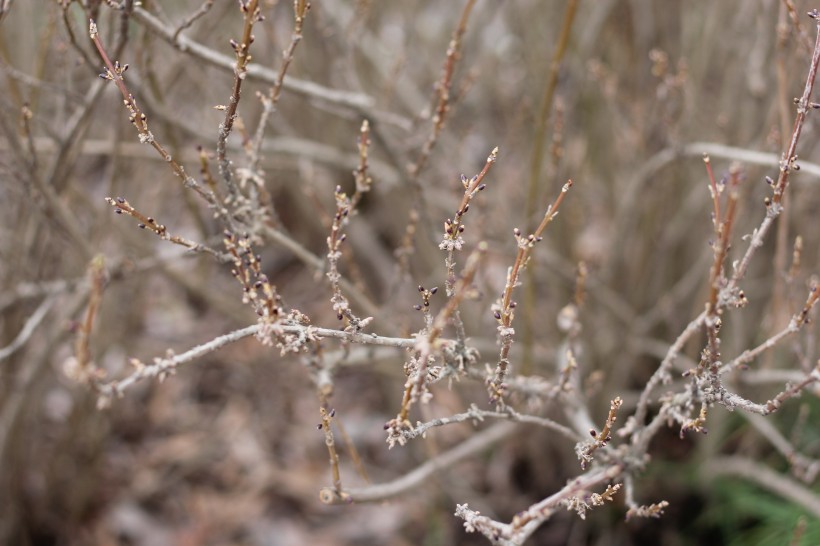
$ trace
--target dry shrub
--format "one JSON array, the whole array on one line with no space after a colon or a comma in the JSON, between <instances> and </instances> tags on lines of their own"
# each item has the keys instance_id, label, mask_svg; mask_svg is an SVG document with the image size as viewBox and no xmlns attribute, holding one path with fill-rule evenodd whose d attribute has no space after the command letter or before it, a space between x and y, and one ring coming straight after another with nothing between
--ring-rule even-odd
<instances>
[{"instance_id":1,"label":"dry shrub","mask_svg":"<svg viewBox=\"0 0 820 546\"><path fill-rule=\"evenodd\" d=\"M803 1L652 2L647 0L540 2L347 2L62 0L58 2L0 0L1 223L0 542L11 544L440 544L603 543L725 543L733 539L731 523L708 515L723 487L716 477L735 476L788 503L784 529L793 544L810 544L820 531L799 515L820 516L816 427L818 383L817 327L818 183L812 90L820 49L815 44L816 13ZM738 528L768 521L738 518Z\"/></svg>"}]
</instances>

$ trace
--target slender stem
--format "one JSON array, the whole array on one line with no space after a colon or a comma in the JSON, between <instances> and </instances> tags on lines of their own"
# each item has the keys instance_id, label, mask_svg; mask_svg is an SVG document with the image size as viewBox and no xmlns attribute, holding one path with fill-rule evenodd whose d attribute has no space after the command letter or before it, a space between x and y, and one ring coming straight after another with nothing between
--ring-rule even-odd
<instances>
[{"instance_id":1,"label":"slender stem","mask_svg":"<svg viewBox=\"0 0 820 546\"><path fill-rule=\"evenodd\" d=\"M736 285L745 275L753 255L762 244L766 234L773 224L775 219L782 211L782 199L789 182L791 171L795 169L796 153L805 120L811 106L810 99L814 87L817 71L820 64L820 12L814 10L809 14L817 22L817 35L807 78L802 96L797 102L797 110L792 135L786 152L780 162L780 173L774 187L771 203L767 208L767 214L765 219L753 234L746 251L736 268L728 287L733 289Z\"/></svg>"},{"instance_id":2,"label":"slender stem","mask_svg":"<svg viewBox=\"0 0 820 546\"><path fill-rule=\"evenodd\" d=\"M250 61L249 49L253 39L252 30L254 25L259 19L261 14L258 5L258 0L250 0L247 4L240 0L240 5L244 15L244 26L241 40L238 44L232 40L231 44L235 51L236 57L234 68L234 80L232 92L225 113L224 121L220 124L217 139L217 160L220 173L228 188L230 195L235 198L238 194L238 189L233 180L233 173L227 155L227 140L232 130L234 122L237 116L237 110L241 95L241 89L247 73L247 67Z\"/></svg>"},{"instance_id":3,"label":"slender stem","mask_svg":"<svg viewBox=\"0 0 820 546\"><path fill-rule=\"evenodd\" d=\"M359 488L344 489L343 493L353 502L377 502L396 497L423 485L429 483L429 479L433 474L479 453L513 433L518 427L513 423L499 423L471 437L455 447L429 460L415 469L390 482ZM319 495L324 502L334 504L340 502L331 496Z\"/></svg>"},{"instance_id":4,"label":"slender stem","mask_svg":"<svg viewBox=\"0 0 820 546\"><path fill-rule=\"evenodd\" d=\"M193 189L213 207L219 210L223 210L223 216L226 216L223 209L219 206L213 193L201 187L199 183L186 173L184 169L156 139L149 129L147 116L142 112L133 96L128 89L123 76L128 66L111 61L100 39L96 24L92 19L89 24L89 31L90 37L106 66L106 72L100 76L107 80L113 81L122 94L126 108L130 111L130 122L135 126L140 136L140 143L147 143L157 151L164 161L168 163L175 175L181 179L186 187Z\"/></svg>"}]
</instances>

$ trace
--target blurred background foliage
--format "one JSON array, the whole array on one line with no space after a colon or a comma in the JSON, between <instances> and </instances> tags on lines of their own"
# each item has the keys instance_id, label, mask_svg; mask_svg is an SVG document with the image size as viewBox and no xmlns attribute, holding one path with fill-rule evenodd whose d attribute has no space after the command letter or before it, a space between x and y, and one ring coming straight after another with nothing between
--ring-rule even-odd
<instances>
[{"instance_id":1,"label":"blurred background foliage","mask_svg":"<svg viewBox=\"0 0 820 546\"><path fill-rule=\"evenodd\" d=\"M459 174L477 174L493 146L501 155L467 220L466 244L489 241L489 257L478 279L482 297L466 304L467 333L482 350L481 365L495 362L495 323L488 307L501 289L516 249L511 230L538 219L568 177L577 183L531 263L513 358L516 369L552 377L562 334L554 324L559 311L572 300L578 261L589 267L579 362L591 413L602 420L612 396L623 396L627 413L674 338L703 307L711 255L711 201L701 155L707 143L779 155L793 119L792 98L801 94L810 53L778 0L581 0L558 77L536 203L527 203L533 132L567 2L479 0L467 27L447 124L420 177L426 203L409 272L402 275L395 266L413 196L404 174L429 135L433 92L462 3L430 1L316 1L289 76L370 96L374 105L363 112L285 91L266 134L263 165L278 224L313 253L323 257L336 184L352 191L358 129L365 116L378 128L371 151L374 185L351 224L344 271L381 309L372 331L406 336L422 327L416 285L443 286L445 267L437 239L460 199ZM331 481L315 392L305 365L247 339L186 367L164 382L142 385L101 413L92 394L66 380L61 371L85 304L84 277L92 254L103 253L112 275L91 341L95 360L114 377L127 371L126 360L177 352L255 321L227 267L162 242L112 212L102 198L121 195L179 235L219 245L220 229L207 210L136 137L113 85L94 95L102 65L87 38L87 18L79 2L19 1L11 3L0 24L0 347L9 345L35 310L47 301L48 315L27 344L0 363L0 543L21 545L148 544L484 544L451 515L458 501L504 521L557 489L579 472L572 446L534 429L443 472L420 491L385 504L344 507L320 506L316 492ZM658 435L650 451L653 461L638 486L640 502L670 501L666 517L625 522L623 503L596 509L584 520L559 512L532 538L532 544L819 544L820 527L798 507L740 480L702 481L698 465L722 455L743 454L786 474L789 465L743 418L715 408L709 415L709 436L679 438L676 429ZM132 19L119 61L129 63L128 80L156 135L194 176L199 171L198 146L211 153L233 75L177 51ZM734 356L780 330L805 299L807 278L818 269L820 193L816 171L794 176L780 233L770 236L743 285L751 304L724 319L722 352ZM331 400L374 482L393 479L472 433L468 425L443 429L402 449L387 450L381 425L396 413L404 378L400 351L342 369ZM320 326L337 327L324 277L274 245L260 249L266 271L288 302ZM253 62L276 70L290 38L293 8L288 1L267 0L252 50ZM226 55L243 24L235 1L219 1L183 35ZM804 395L772 418L775 426L805 454L818 454L817 403ZM745 163L738 236L751 231L764 214L765 175L775 176L778 165ZM418 419L451 414L487 401L483 385L466 383L449 390L440 386ZM248 79L240 106L240 121L230 141L233 163L243 166L243 135L255 131L265 84ZM202 5L199 0L143 0L142 7L173 27ZM797 355L818 358L810 341L783 345L753 366L774 370L796 368ZM121 38L120 14L98 0L86 1L109 45ZM806 161L817 161L817 128L811 117L798 153ZM802 268L790 277L791 246L796 235L803 236ZM777 385L744 385L747 397L763 401L781 388ZM349 454L342 448L343 480L361 484ZM53 189L67 220L56 214L37 181ZM31 109L30 148L20 121L24 103ZM731 158L712 154L717 176L727 173ZM801 16L802 31L813 40L811 21ZM696 361L703 339L685 350ZM817 6L795 0L799 15Z\"/></svg>"}]
</instances>

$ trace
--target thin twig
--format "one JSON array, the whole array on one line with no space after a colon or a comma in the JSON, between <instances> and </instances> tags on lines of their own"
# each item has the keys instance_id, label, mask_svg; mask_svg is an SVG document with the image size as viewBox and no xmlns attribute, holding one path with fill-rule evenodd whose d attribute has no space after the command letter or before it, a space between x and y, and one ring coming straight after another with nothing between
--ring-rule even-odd
<instances>
[{"instance_id":1,"label":"thin twig","mask_svg":"<svg viewBox=\"0 0 820 546\"><path fill-rule=\"evenodd\" d=\"M455 447L429 460L412 471L404 473L401 477L393 481L381 484L377 484L362 488L352 488L342 490L352 502L376 502L396 497L408 492L429 482L429 478L437 472L480 453L513 433L518 427L513 423L499 423L487 429L474 435ZM333 498L320 494L322 501Z\"/></svg>"},{"instance_id":2,"label":"thin twig","mask_svg":"<svg viewBox=\"0 0 820 546\"><path fill-rule=\"evenodd\" d=\"M550 419L531 415L521 414L508 407L503 412L482 410L474 404L465 412L452 415L448 417L438 418L424 423L418 422L414 428L401 430L400 435L406 440L425 436L428 430L434 428L462 422L471 421L475 423L482 422L486 419L506 419L514 422L534 424L556 432L574 442L579 442L582 438L575 431Z\"/></svg>"},{"instance_id":3,"label":"thin twig","mask_svg":"<svg viewBox=\"0 0 820 546\"><path fill-rule=\"evenodd\" d=\"M413 359L415 370L411 369L406 382L400 411L396 418L387 423L388 441L392 447L400 438L397 434L401 430L408 427L409 423L408 417L411 406L416 402L425 398L428 393L428 370L430 361L443 347L441 336L444 329L470 288L477 270L480 260L487 250L487 242L481 242L468 258L463 271L454 288L454 293L445 306L436 316L431 327L425 332L421 332L416 338Z\"/></svg>"},{"instance_id":4,"label":"thin twig","mask_svg":"<svg viewBox=\"0 0 820 546\"><path fill-rule=\"evenodd\" d=\"M460 52L462 44L462 40L475 0L467 0L462 11L457 25L450 40L440 78L435 87L435 105L430 132L415 161L408 169L408 179L414 191L414 199L408 217L408 221L398 254L399 260L399 272L405 272L409 271L409 260L415 249L415 237L419 220L426 210L423 204L424 199L422 187L419 178L422 171L426 165L444 127L450 110L450 96L454 71L457 63L461 56Z\"/></svg>"},{"instance_id":5,"label":"thin twig","mask_svg":"<svg viewBox=\"0 0 820 546\"><path fill-rule=\"evenodd\" d=\"M503 408L504 381L509 365L509 354L512 344L515 331L512 326L516 304L512 299L513 290L518 285L521 272L528 262L530 255L535 244L542 240L542 234L546 227L558 215L558 210L573 183L570 179L563 187L555 201L548 208L540 224L532 234L524 236L519 229L515 228L514 233L518 248L515 261L508 273L504 291L500 299L493 307L494 315L498 323L498 336L501 347L499 359L494 376L488 383L488 390L491 402Z\"/></svg>"},{"instance_id":6,"label":"thin twig","mask_svg":"<svg viewBox=\"0 0 820 546\"><path fill-rule=\"evenodd\" d=\"M232 131L237 115L237 110L241 95L242 85L246 77L247 69L250 59L250 46L254 39L252 32L254 24L262 19L261 11L258 5L258 0L240 1L240 8L244 15L244 24L241 40L237 42L231 39L231 44L235 52L234 75L234 81L229 101L225 109L225 119L219 126L217 138L217 160L220 173L227 186L231 198L235 199L238 195L239 191L233 179L233 173L227 155L227 140Z\"/></svg>"},{"instance_id":7,"label":"thin twig","mask_svg":"<svg viewBox=\"0 0 820 546\"><path fill-rule=\"evenodd\" d=\"M182 31L188 28L197 20L209 12L215 0L205 0L201 6L194 12L183 20L176 29L172 37L172 41L176 43L179 36Z\"/></svg>"},{"instance_id":8,"label":"thin twig","mask_svg":"<svg viewBox=\"0 0 820 546\"><path fill-rule=\"evenodd\" d=\"M497 161L498 147L495 147L487 158L483 168L479 173L468 180L466 176L462 175L461 180L464 191L461 203L451 219L447 219L444 224L444 236L438 248L448 251L445 261L447 272L445 285L448 298L454 297L455 291L456 276L455 269L456 265L455 252L463 248L464 242L462 235L466 228L463 220L469 209L472 199L485 189L486 185L483 181L493 164ZM463 344L466 340L466 334L458 307L453 314L454 326L456 330L457 337Z\"/></svg>"},{"instance_id":9,"label":"thin twig","mask_svg":"<svg viewBox=\"0 0 820 546\"><path fill-rule=\"evenodd\" d=\"M259 335L263 329L263 325L255 324L215 338L208 342L188 350L181 354L154 358L152 365L141 364L127 377L101 386L102 394L110 396L114 395L121 396L125 390L144 379L156 377L163 377L173 372L179 365L193 361L208 353L247 337ZM344 331L290 323L280 323L275 327L283 334L292 334L305 339L312 338L318 339L329 338L357 344L399 348L400 349L414 349L418 340L411 338L398 338ZM439 339L438 344L442 347L455 346L456 341L448 339Z\"/></svg>"},{"instance_id":10,"label":"thin twig","mask_svg":"<svg viewBox=\"0 0 820 546\"><path fill-rule=\"evenodd\" d=\"M189 240L182 237L169 234L166 226L158 222L152 217L144 215L134 208L128 201L121 197L114 198L106 197L106 202L113 207L116 214L125 214L137 219L139 228L148 230L154 233L162 239L184 247L195 252L204 252L210 254L215 257L221 262L226 263L232 259L229 256L219 252L204 244Z\"/></svg>"},{"instance_id":11,"label":"thin twig","mask_svg":"<svg viewBox=\"0 0 820 546\"><path fill-rule=\"evenodd\" d=\"M0 349L0 362L12 355L28 341L36 330L56 301L56 296L50 295L44 300L26 321L18 334L11 343Z\"/></svg>"},{"instance_id":12,"label":"thin twig","mask_svg":"<svg viewBox=\"0 0 820 546\"><path fill-rule=\"evenodd\" d=\"M455 515L465 520L464 526L468 532L479 531L497 544L511 545L520 545L542 524L549 519L562 502L602 483L610 481L618 477L623 472L623 467L619 465L614 465L593 470L572 480L561 490L524 510L516 515L511 523L507 524L495 521L472 510L465 504L457 506Z\"/></svg>"},{"instance_id":13,"label":"thin twig","mask_svg":"<svg viewBox=\"0 0 820 546\"><path fill-rule=\"evenodd\" d=\"M331 495L327 499L320 496L320 498L325 504L329 504L333 502L349 502L350 498L342 489L341 477L339 467L339 457L335 447L335 442L331 427L331 422L335 415L335 410L328 411L325 407L320 407L320 411L322 422L317 428L324 431L326 445L328 450L333 482L333 490L323 489L319 495Z\"/></svg>"},{"instance_id":14,"label":"thin twig","mask_svg":"<svg viewBox=\"0 0 820 546\"><path fill-rule=\"evenodd\" d=\"M720 369L718 373L722 375L747 365L765 352L778 345L782 340L791 335L798 332L808 321L810 313L820 297L820 292L817 285L812 285L809 292L809 295L803 308L791 318L788 325L780 331L756 347L744 351L740 355L723 365Z\"/></svg>"},{"instance_id":15,"label":"thin twig","mask_svg":"<svg viewBox=\"0 0 820 546\"><path fill-rule=\"evenodd\" d=\"M228 56L215 51L182 35L178 36L177 41L173 40L175 29L168 26L143 8L135 7L133 14L135 20L179 50L212 65L225 70L233 71L235 60ZM283 82L283 88L300 95L351 108L356 111L365 111L370 109L376 104L372 97L359 93L338 90L325 87L315 83L293 78L289 78ZM250 62L246 68L248 79L261 81L273 85L277 85L277 72ZM395 124L396 120L390 116L382 117L377 115L381 121ZM405 120L399 120L402 126L406 125Z\"/></svg>"},{"instance_id":16,"label":"thin twig","mask_svg":"<svg viewBox=\"0 0 820 546\"><path fill-rule=\"evenodd\" d=\"M813 10L809 15L817 22L817 37L803 94L797 102L797 111L792 135L787 149L780 161L780 173L773 187L773 195L767 207L767 214L760 226L752 234L746 252L735 268L735 272L725 290L731 291L745 275L752 257L758 248L762 246L766 234L782 211L781 203L785 191L788 186L791 172L797 169L797 148L807 114L813 106L810 101L820 60L820 12Z\"/></svg>"},{"instance_id":17,"label":"thin twig","mask_svg":"<svg viewBox=\"0 0 820 546\"><path fill-rule=\"evenodd\" d=\"M305 19L311 4L305 0L294 0L294 25L289 46L282 54L282 60L275 84L271 87L267 96L260 95L263 108L259 118L255 135L251 142L249 156L251 160L249 169L253 172L257 171L260 158L260 152L266 127L270 117L274 113L281 94L286 74L293 60L295 51L302 38L302 32Z\"/></svg>"},{"instance_id":18,"label":"thin twig","mask_svg":"<svg viewBox=\"0 0 820 546\"><path fill-rule=\"evenodd\" d=\"M128 89L123 76L128 66L111 61L99 37L96 23L92 19L89 24L89 34L105 64L106 70L101 76L104 80L113 81L122 94L125 105L130 114L129 119L138 131L140 142L148 144L155 149L164 161L168 163L175 175L181 179L186 187L193 189L210 204L214 207L218 206L213 193L205 189L194 179L186 173L184 169L154 137L148 126L147 116L142 112L133 96Z\"/></svg>"}]
</instances>

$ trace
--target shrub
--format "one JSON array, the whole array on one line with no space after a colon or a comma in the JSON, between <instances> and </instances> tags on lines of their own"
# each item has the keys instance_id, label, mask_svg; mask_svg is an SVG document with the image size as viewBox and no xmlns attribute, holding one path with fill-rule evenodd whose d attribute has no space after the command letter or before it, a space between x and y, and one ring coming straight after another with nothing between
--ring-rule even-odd
<instances>
[{"instance_id":1,"label":"shrub","mask_svg":"<svg viewBox=\"0 0 820 546\"><path fill-rule=\"evenodd\" d=\"M795 3L719 3L585 2L447 3L238 2L76 1L16 3L0 0L2 73L3 258L0 444L3 543L272 543L401 543L618 543L731 541L790 534L791 544L809 543L818 532L816 404L820 369L816 345L817 182L812 93L820 55L820 13ZM737 519L715 518L709 507L737 506ZM755 495L774 507L768 512L747 509Z\"/></svg>"}]
</instances>

